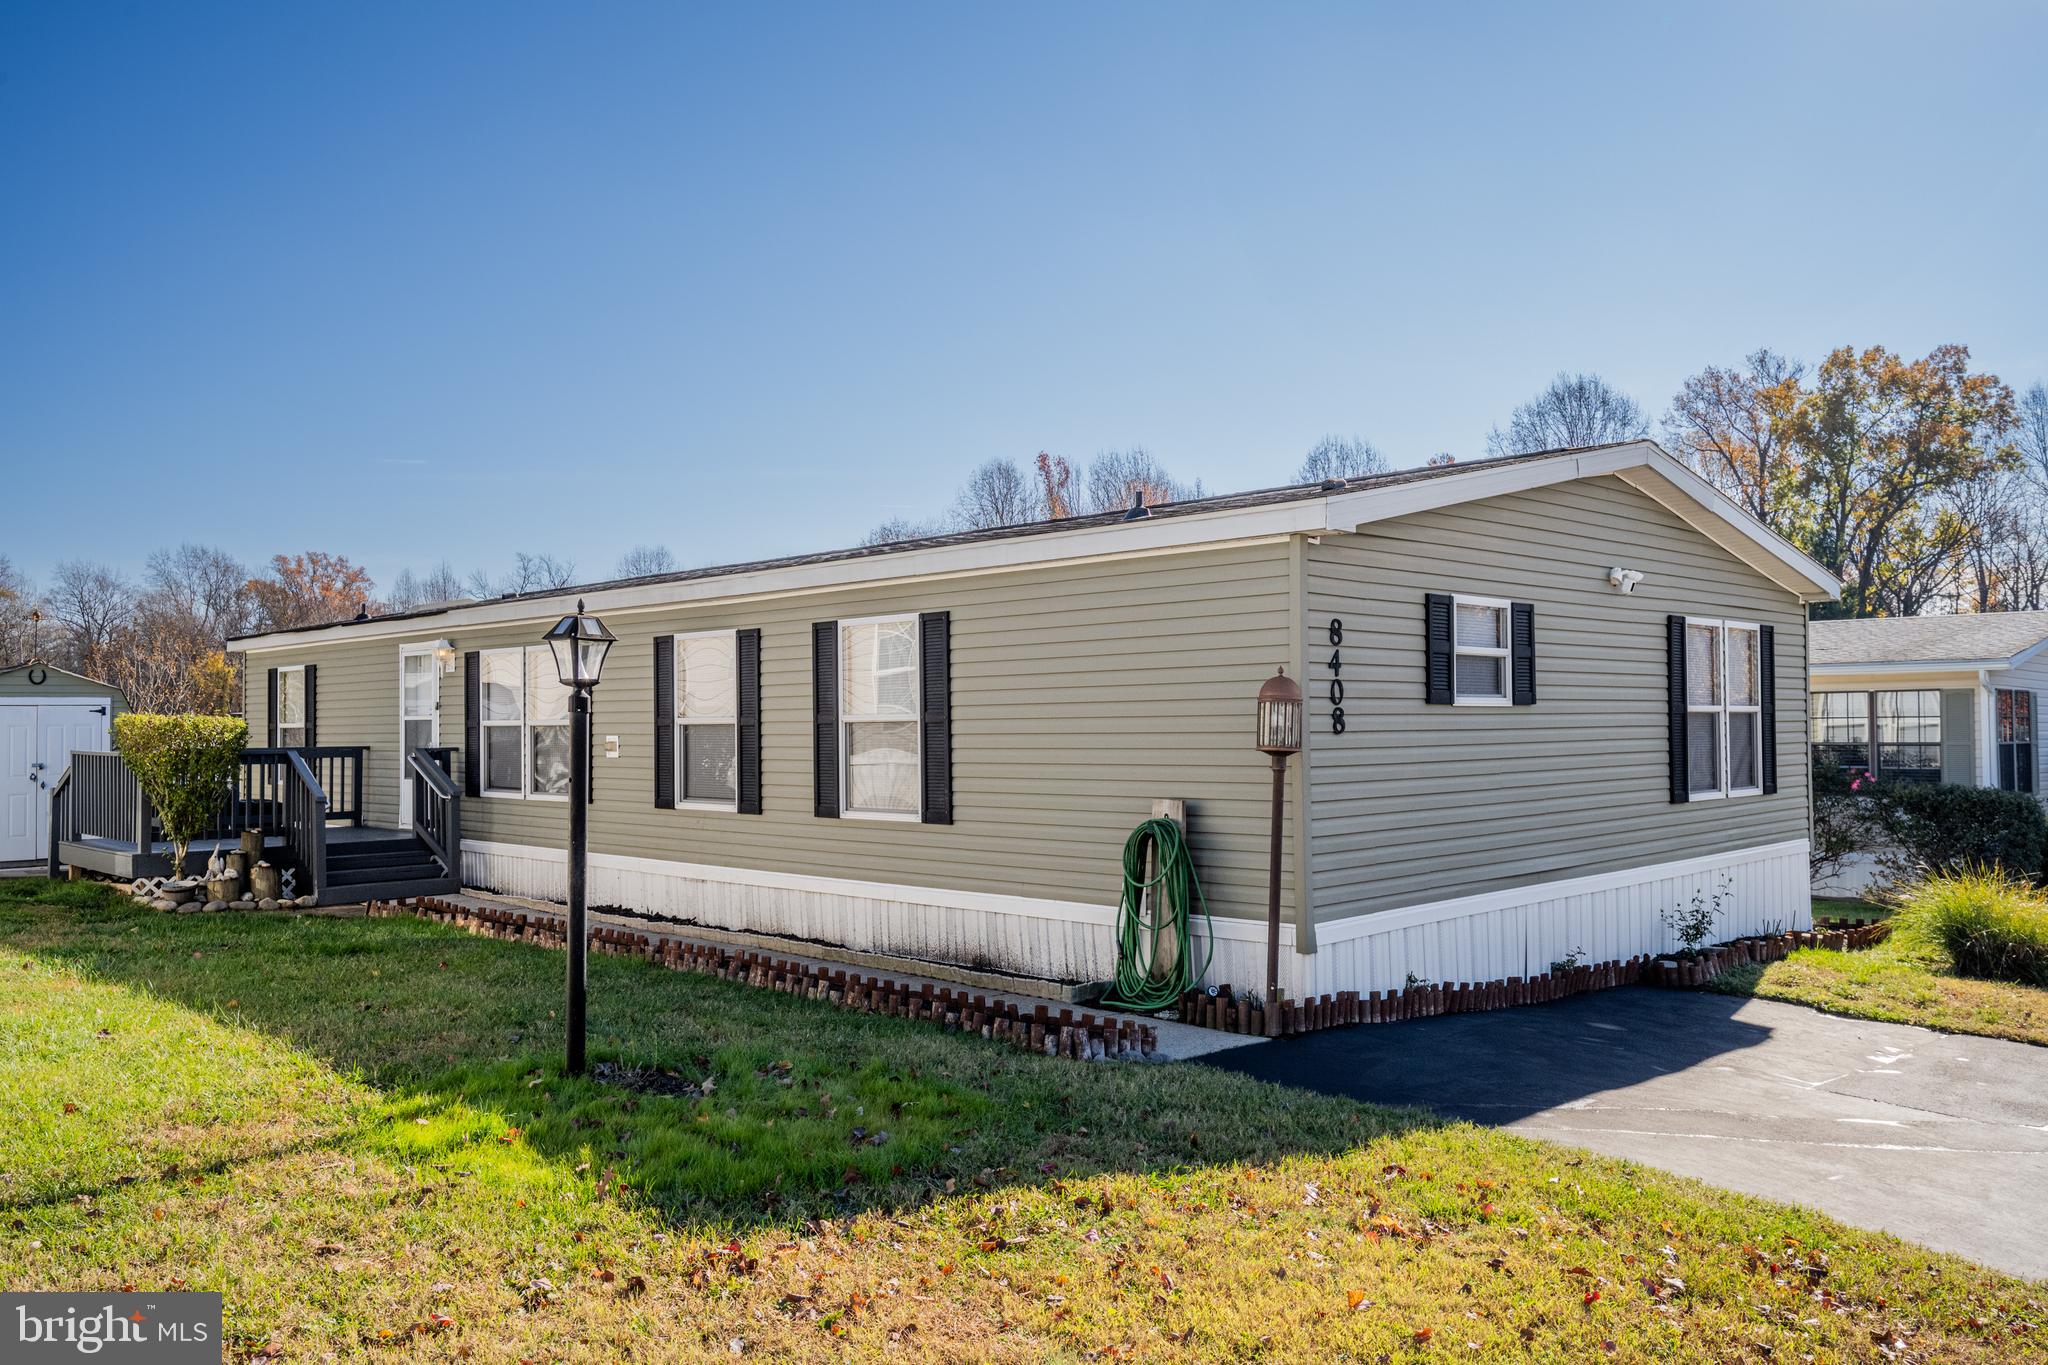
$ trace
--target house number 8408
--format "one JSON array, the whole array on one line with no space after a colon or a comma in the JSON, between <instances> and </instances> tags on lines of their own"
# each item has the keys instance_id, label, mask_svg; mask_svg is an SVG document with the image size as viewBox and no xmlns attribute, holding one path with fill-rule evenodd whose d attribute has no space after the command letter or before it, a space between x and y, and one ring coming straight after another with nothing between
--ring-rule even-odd
<instances>
[{"instance_id":1,"label":"house number 8408","mask_svg":"<svg viewBox=\"0 0 2048 1365\"><path fill-rule=\"evenodd\" d=\"M1344 685L1341 677L1342 665L1341 647L1343 642L1343 621L1333 617L1328 624L1328 639L1332 647L1328 662L1332 674L1329 684L1329 699L1331 706L1331 721L1333 734L1343 734L1346 729L1346 719L1343 707L1344 697Z\"/></svg>"}]
</instances>

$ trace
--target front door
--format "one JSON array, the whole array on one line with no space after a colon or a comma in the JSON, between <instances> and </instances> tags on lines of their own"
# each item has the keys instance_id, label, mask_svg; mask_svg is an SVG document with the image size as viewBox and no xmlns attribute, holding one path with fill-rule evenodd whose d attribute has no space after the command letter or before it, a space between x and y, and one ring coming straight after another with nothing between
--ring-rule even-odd
<instances>
[{"instance_id":1,"label":"front door","mask_svg":"<svg viewBox=\"0 0 2048 1365\"><path fill-rule=\"evenodd\" d=\"M67 769L73 751L105 750L109 743L108 704L83 701L36 705L0 704L0 863L39 860L48 855L49 790Z\"/></svg>"},{"instance_id":2,"label":"front door","mask_svg":"<svg viewBox=\"0 0 2048 1365\"><path fill-rule=\"evenodd\" d=\"M412 797L413 787L408 757L414 748L439 745L438 719L439 689L437 660L431 649L411 650L401 651L401 758L399 768L399 819L401 828L411 828L413 821Z\"/></svg>"}]
</instances>

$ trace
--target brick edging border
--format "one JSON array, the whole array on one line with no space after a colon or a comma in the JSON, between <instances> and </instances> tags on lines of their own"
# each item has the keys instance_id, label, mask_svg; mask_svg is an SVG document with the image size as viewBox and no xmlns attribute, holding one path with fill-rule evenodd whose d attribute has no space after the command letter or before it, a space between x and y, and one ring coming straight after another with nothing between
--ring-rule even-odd
<instances>
[{"instance_id":1,"label":"brick edging border","mask_svg":"<svg viewBox=\"0 0 2048 1365\"><path fill-rule=\"evenodd\" d=\"M1733 966L1773 963L1802 948L1853 950L1871 947L1889 935L1889 922L1819 921L1816 930L1744 937L1704 950L1691 959L1644 955L1531 976L1476 983L1414 983L1401 990L1335 993L1302 1000L1282 1000L1276 1036L1287 1037L1334 1028L1541 1004L1595 991L1636 984L1686 989L1699 987ZM1183 995L1179 1004L1180 1022L1237 1034L1263 1035L1268 1031L1264 1008L1225 985L1212 994L1196 990Z\"/></svg>"},{"instance_id":2,"label":"brick edging border","mask_svg":"<svg viewBox=\"0 0 2048 1365\"><path fill-rule=\"evenodd\" d=\"M590 930L590 949L607 955L638 957L673 970L695 972L829 1003L855 1011L926 1022L950 1032L973 1033L1030 1052L1082 1061L1101 1059L1150 1059L1156 1056L1159 1035L1154 1025L1040 1004L1026 1006L1010 999L925 983L918 986L877 975L824 967L765 954L600 926ZM365 912L372 918L415 917L459 928L480 936L559 949L566 946L565 922L554 916L459 905L433 896L401 901L370 901Z\"/></svg>"}]
</instances>

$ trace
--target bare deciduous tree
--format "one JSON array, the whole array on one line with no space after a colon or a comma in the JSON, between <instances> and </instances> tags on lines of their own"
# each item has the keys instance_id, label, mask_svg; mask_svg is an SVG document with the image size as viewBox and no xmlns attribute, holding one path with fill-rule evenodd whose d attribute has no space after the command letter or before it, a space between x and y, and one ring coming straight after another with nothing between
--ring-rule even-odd
<instances>
[{"instance_id":1,"label":"bare deciduous tree","mask_svg":"<svg viewBox=\"0 0 2048 1365\"><path fill-rule=\"evenodd\" d=\"M964 529L982 529L1023 524L1044 517L1041 500L1027 475L1011 460L991 459L974 470L955 502L952 520Z\"/></svg>"},{"instance_id":2,"label":"bare deciduous tree","mask_svg":"<svg viewBox=\"0 0 2048 1365\"><path fill-rule=\"evenodd\" d=\"M93 677L107 666L106 650L120 630L127 625L135 609L137 591L122 574L106 566L81 560L70 560L59 564L47 599L49 613L62 629L62 664Z\"/></svg>"},{"instance_id":3,"label":"bare deciduous tree","mask_svg":"<svg viewBox=\"0 0 2048 1365\"><path fill-rule=\"evenodd\" d=\"M910 540L921 539L946 533L949 528L940 523L921 523L899 516L890 519L871 530L862 541L862 545L870 547Z\"/></svg>"},{"instance_id":4,"label":"bare deciduous tree","mask_svg":"<svg viewBox=\"0 0 2048 1365\"><path fill-rule=\"evenodd\" d=\"M1488 437L1489 455L1500 456L1593 445L1643 438L1648 432L1648 424L1638 404L1596 375L1559 373L1545 390L1513 411L1506 432L1496 427Z\"/></svg>"},{"instance_id":5,"label":"bare deciduous tree","mask_svg":"<svg viewBox=\"0 0 2048 1365\"><path fill-rule=\"evenodd\" d=\"M1201 482L1186 484L1173 478L1160 462L1141 446L1127 450L1101 453L1090 462L1083 482L1087 512L1099 513L1127 509L1141 492L1147 505L1184 501L1202 496Z\"/></svg>"},{"instance_id":6,"label":"bare deciduous tree","mask_svg":"<svg viewBox=\"0 0 2048 1365\"><path fill-rule=\"evenodd\" d=\"M1297 483L1317 483L1327 479L1360 477L1390 472L1391 464L1371 443L1355 435L1347 439L1334 435L1326 435L1309 451L1295 477Z\"/></svg>"},{"instance_id":7,"label":"bare deciduous tree","mask_svg":"<svg viewBox=\"0 0 2048 1365\"><path fill-rule=\"evenodd\" d=\"M615 567L615 575L620 578L631 578L673 573L680 568L678 560L666 545L637 545L620 556Z\"/></svg>"},{"instance_id":8,"label":"bare deciduous tree","mask_svg":"<svg viewBox=\"0 0 2048 1365\"><path fill-rule=\"evenodd\" d=\"M35 655L39 643L36 625L30 614L39 608L40 600L32 583L5 555L0 555L0 668L29 660Z\"/></svg>"},{"instance_id":9,"label":"bare deciduous tree","mask_svg":"<svg viewBox=\"0 0 2048 1365\"><path fill-rule=\"evenodd\" d=\"M1672 451L1690 462L1697 471L1761 521L1784 534L1792 534L1799 474L1796 446L1787 437L1801 394L1802 366L1765 348L1750 353L1741 367L1726 369L1711 366L1684 381L1662 423Z\"/></svg>"},{"instance_id":10,"label":"bare deciduous tree","mask_svg":"<svg viewBox=\"0 0 2048 1365\"><path fill-rule=\"evenodd\" d=\"M557 590L572 585L576 569L574 561L547 554L536 554L520 551L515 553L513 569L504 577L494 580L482 569L474 570L467 581L467 595L481 599L506 595Z\"/></svg>"},{"instance_id":11,"label":"bare deciduous tree","mask_svg":"<svg viewBox=\"0 0 2048 1365\"><path fill-rule=\"evenodd\" d=\"M463 580L445 559L424 576L415 574L409 567L400 571L385 597L385 606L392 611L407 611L468 599Z\"/></svg>"},{"instance_id":12,"label":"bare deciduous tree","mask_svg":"<svg viewBox=\"0 0 2048 1365\"><path fill-rule=\"evenodd\" d=\"M157 550L147 558L144 579L148 597L157 599L156 608L179 611L197 623L202 632L210 635L217 641L246 630L251 614L248 568L224 550L187 543L174 549Z\"/></svg>"}]
</instances>

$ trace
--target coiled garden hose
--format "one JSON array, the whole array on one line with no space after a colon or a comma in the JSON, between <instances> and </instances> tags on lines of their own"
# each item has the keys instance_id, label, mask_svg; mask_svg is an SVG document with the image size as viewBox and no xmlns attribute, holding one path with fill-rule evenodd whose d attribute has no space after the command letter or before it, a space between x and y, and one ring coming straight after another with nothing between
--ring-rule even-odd
<instances>
[{"instance_id":1,"label":"coiled garden hose","mask_svg":"<svg viewBox=\"0 0 2048 1365\"><path fill-rule=\"evenodd\" d=\"M1184 993L1199 986L1213 955L1213 930L1205 899L1180 827L1173 819L1155 818L1140 823L1128 838L1123 853L1123 886L1119 915L1117 968L1113 988L1102 1004L1138 1012L1154 1012L1176 1006ZM1202 960L1196 964L1191 917L1197 907L1204 920ZM1164 936L1170 933L1174 951L1170 962L1161 967L1158 954ZM1156 874L1147 878L1148 852L1156 856Z\"/></svg>"}]
</instances>

